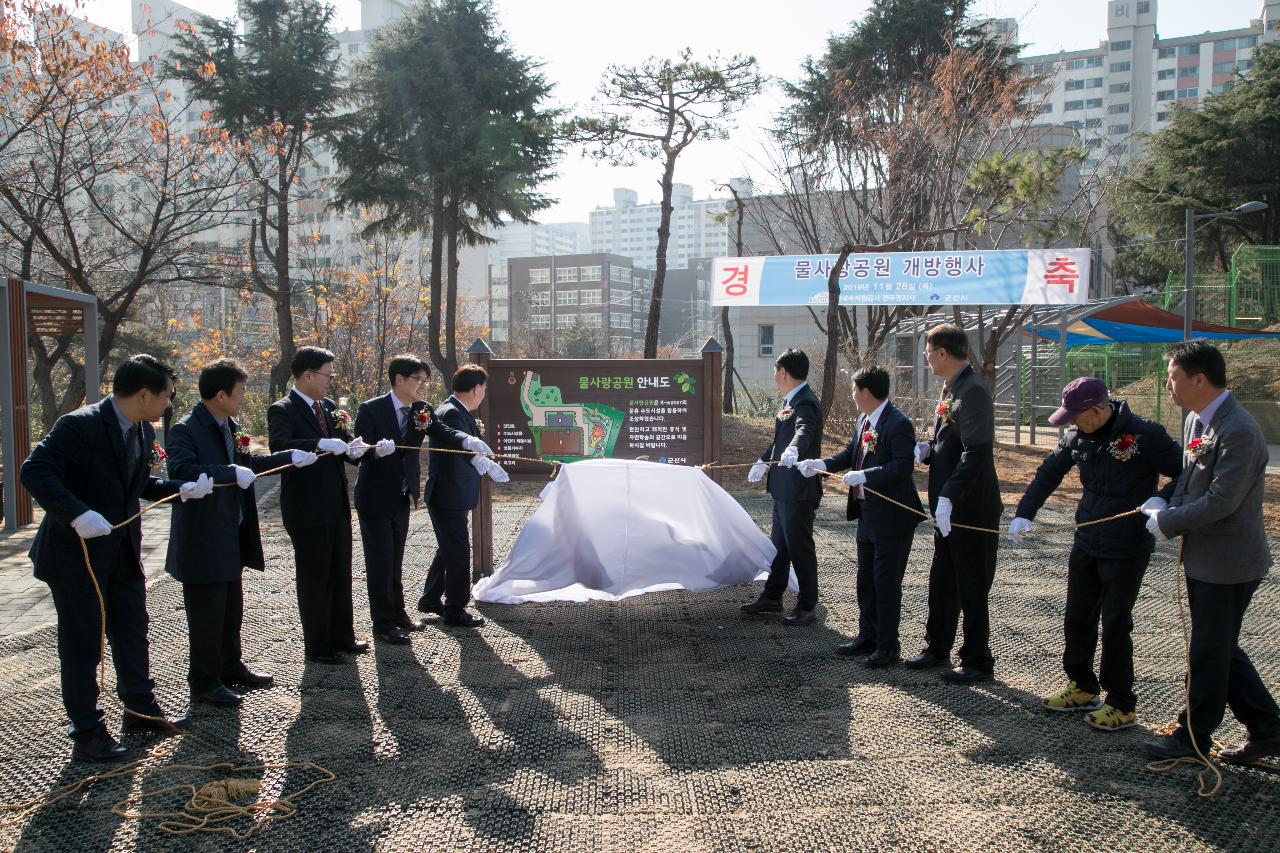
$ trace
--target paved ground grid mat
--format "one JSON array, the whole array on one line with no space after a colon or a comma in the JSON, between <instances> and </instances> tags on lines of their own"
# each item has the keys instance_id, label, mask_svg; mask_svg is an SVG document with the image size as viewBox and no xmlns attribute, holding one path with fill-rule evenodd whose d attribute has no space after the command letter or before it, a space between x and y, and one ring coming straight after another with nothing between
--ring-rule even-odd
<instances>
[{"instance_id":1,"label":"paved ground grid mat","mask_svg":"<svg viewBox=\"0 0 1280 853\"><path fill-rule=\"evenodd\" d=\"M247 573L245 647L250 664L276 673L276 687L251 693L238 712L197 706L193 732L166 740L126 737L152 768L233 760L250 763L313 759L338 777L299 800L299 815L267 826L248 843L208 834L176 839L158 833L154 821L114 818L110 806L128 794L185 781L200 785L220 774L130 777L106 782L25 819L0 822L0 847L26 850L486 851L1034 850L1061 849L1273 851L1280 842L1280 776L1256 769L1224 769L1224 792L1215 800L1197 799L1191 769L1161 776L1146 772L1138 743L1180 705L1183 658L1173 586L1173 549L1165 543L1154 560L1135 614L1140 728L1114 734L1090 733L1076 716L1044 713L1038 699L1061 686L1061 622L1068 537L1059 534L1025 546L1003 543L991 608L998 683L959 688L902 667L874 672L831 651L856 631L852 531L835 500L820 509L817 534L824 619L819 625L788 629L775 619L741 619L736 610L758 587L737 587L707 594L660 593L611 604L478 606L489 624L472 633L431 626L406 647L382 646L342 667L305 665L292 582L291 551L273 509L266 516L267 573ZM53 627L0 640L0 802L23 800L99 769L71 760L59 695ZM152 670L168 711L185 710L186 635L179 586L165 577L150 590ZM1272 690L1280 689L1280 581L1265 581L1248 615L1243 641ZM913 654L921 642L930 542L922 529L905 579L903 650ZM435 547L425 513L413 514L405 584L411 608ZM496 552L505 553L534 501L495 507ZM309 770L265 773L264 792L292 791L315 776ZM358 631L369 631L358 531L355 580ZM766 531L770 504L756 494L739 498ZM1218 737L1237 743L1243 732L1230 720ZM108 724L118 725L118 710L109 700ZM179 806L178 794L151 805Z\"/></svg>"}]
</instances>

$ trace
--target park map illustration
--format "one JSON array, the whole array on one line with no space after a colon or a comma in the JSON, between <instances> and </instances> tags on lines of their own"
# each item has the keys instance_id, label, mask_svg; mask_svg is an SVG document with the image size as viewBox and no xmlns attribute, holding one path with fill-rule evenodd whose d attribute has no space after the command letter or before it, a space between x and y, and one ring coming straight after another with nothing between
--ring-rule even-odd
<instances>
[{"instance_id":1,"label":"park map illustration","mask_svg":"<svg viewBox=\"0 0 1280 853\"><path fill-rule=\"evenodd\" d=\"M600 459L612 456L626 414L607 405L592 402L568 403L563 401L560 388L556 386L542 386L538 373L526 371L520 388L520 404L528 418L537 456L545 460L569 462L584 459Z\"/></svg>"}]
</instances>

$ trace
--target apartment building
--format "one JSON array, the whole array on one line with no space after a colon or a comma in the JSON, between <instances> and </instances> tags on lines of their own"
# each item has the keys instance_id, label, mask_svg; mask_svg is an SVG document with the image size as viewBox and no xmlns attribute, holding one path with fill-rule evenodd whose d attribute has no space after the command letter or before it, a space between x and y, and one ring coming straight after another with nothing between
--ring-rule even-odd
<instances>
[{"instance_id":1,"label":"apartment building","mask_svg":"<svg viewBox=\"0 0 1280 853\"><path fill-rule=\"evenodd\" d=\"M632 258L638 265L655 270L658 244L657 232L661 213L660 200L639 204L637 191L616 187L613 191L614 206L597 208L589 213L591 251L613 253ZM673 208L667 254L668 269L684 269L693 258L731 255L730 219L723 216L731 201L728 197L694 200L692 186L678 183L673 185L672 202ZM751 182L740 178L729 182L742 196L751 195Z\"/></svg>"},{"instance_id":2,"label":"apartment building","mask_svg":"<svg viewBox=\"0 0 1280 853\"><path fill-rule=\"evenodd\" d=\"M546 256L509 259L505 279L495 278L490 281L490 324L493 341L500 351L514 347L524 352L558 352L563 347L565 331L580 324L599 332L605 354L614 357L642 352L653 273L634 264L631 259L607 252L559 256Z\"/></svg>"},{"instance_id":3,"label":"apartment building","mask_svg":"<svg viewBox=\"0 0 1280 853\"><path fill-rule=\"evenodd\" d=\"M1167 126L1173 104L1195 109L1208 94L1227 92L1252 66L1252 53L1260 44L1280 40L1280 0L1262 0L1258 17L1233 29L1189 35L1161 36L1158 26L1159 0L1108 0L1106 12L1107 38L1096 47L1050 54L1019 57L1019 62L1032 72L1045 75L1045 83L1033 94L1042 109L1036 123L1061 125L1078 130L1089 153L1084 169L1121 168L1143 152L1143 135L1156 132Z\"/></svg>"}]
</instances>

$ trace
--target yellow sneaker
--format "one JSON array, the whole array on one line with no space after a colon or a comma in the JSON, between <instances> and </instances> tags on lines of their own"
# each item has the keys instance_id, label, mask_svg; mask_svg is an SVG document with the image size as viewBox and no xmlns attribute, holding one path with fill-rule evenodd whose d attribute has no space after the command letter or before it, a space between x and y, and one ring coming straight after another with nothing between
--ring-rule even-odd
<instances>
[{"instance_id":1,"label":"yellow sneaker","mask_svg":"<svg viewBox=\"0 0 1280 853\"><path fill-rule=\"evenodd\" d=\"M1101 696L1081 690L1075 681L1071 681L1065 688L1047 698L1043 702L1043 707L1048 710L1058 712L1087 711L1099 708L1103 705Z\"/></svg>"},{"instance_id":2,"label":"yellow sneaker","mask_svg":"<svg viewBox=\"0 0 1280 853\"><path fill-rule=\"evenodd\" d=\"M1103 704L1099 709L1087 714L1084 718L1085 723L1091 728L1101 731L1117 731L1135 726L1135 712L1123 712L1108 704Z\"/></svg>"}]
</instances>

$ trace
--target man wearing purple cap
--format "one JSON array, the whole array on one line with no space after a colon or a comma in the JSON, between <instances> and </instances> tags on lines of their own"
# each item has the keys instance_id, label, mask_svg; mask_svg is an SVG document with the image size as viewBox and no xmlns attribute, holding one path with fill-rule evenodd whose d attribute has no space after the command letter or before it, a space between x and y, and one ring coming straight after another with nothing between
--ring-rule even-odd
<instances>
[{"instance_id":1,"label":"man wearing purple cap","mask_svg":"<svg viewBox=\"0 0 1280 853\"><path fill-rule=\"evenodd\" d=\"M1064 625L1063 669L1070 680L1063 689L1044 700L1043 707L1056 712L1086 711L1085 724L1100 731L1115 731L1135 725L1136 696L1133 691L1132 613L1154 546L1154 537L1145 530L1145 517L1138 515L1077 529L1069 559ZM1181 450L1160 424L1133 414L1123 400L1111 400L1104 382L1091 376L1073 380L1062 390L1062 405L1048 419L1055 426L1071 423L1057 448L1046 456L1022 497L1008 531L1009 539L1020 543L1037 511L1073 467L1078 467L1083 493L1074 516L1077 525L1136 509L1155 492L1159 474L1175 478L1182 469ZM1093 665L1100 623L1102 645L1097 677ZM1106 688L1106 703L1098 694Z\"/></svg>"}]
</instances>

